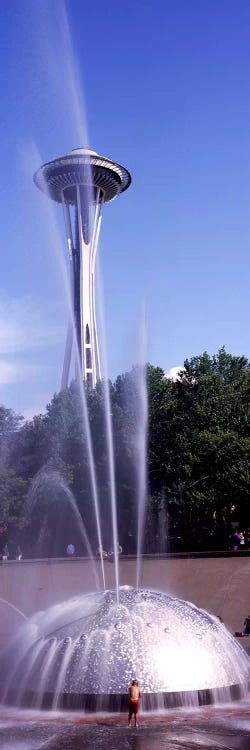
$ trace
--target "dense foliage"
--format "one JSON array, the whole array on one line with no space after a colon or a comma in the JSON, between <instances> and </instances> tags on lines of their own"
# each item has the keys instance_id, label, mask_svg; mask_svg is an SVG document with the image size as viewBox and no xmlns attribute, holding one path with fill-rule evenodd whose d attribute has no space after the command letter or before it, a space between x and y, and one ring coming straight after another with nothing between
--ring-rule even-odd
<instances>
[{"instance_id":1,"label":"dense foliage","mask_svg":"<svg viewBox=\"0 0 250 750\"><path fill-rule=\"evenodd\" d=\"M144 552L226 548L235 523L245 530L250 526L248 501L250 488L249 462L250 452L250 365L247 358L232 356L222 349L212 358L206 353L186 361L177 381L167 379L162 369L148 365L145 372L148 395L147 468L147 498L145 518ZM31 422L27 422L2 406L0 410L0 532L3 542L13 546L20 543L26 555L64 554L67 543L73 541L79 554L87 552L85 529L94 551L98 545L86 433L84 426L82 400L77 386L74 381L67 390L54 396L44 415L36 416ZM137 541L138 469L140 458L141 425L143 400L143 381L141 368L135 368L130 372L118 377L114 384L109 383L114 446L119 540L125 552L135 552ZM94 391L86 391L86 397L93 448L104 548L112 547L109 468L104 409L104 384L100 381Z\"/></svg>"}]
</instances>

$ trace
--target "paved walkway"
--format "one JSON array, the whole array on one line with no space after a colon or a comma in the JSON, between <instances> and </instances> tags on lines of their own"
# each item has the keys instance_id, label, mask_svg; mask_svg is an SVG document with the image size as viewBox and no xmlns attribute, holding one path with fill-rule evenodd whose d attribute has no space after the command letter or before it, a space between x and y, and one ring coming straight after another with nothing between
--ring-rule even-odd
<instances>
[{"instance_id":1,"label":"paved walkway","mask_svg":"<svg viewBox=\"0 0 250 750\"><path fill-rule=\"evenodd\" d=\"M0 723L0 750L71 750L102 750L202 750L222 750L250 750L250 701L245 701L225 707L210 707L194 710L170 711L163 715L151 715L145 714L140 717L140 727L128 729L124 715L102 716L71 714L53 715L52 713L16 712L2 708Z\"/></svg>"}]
</instances>

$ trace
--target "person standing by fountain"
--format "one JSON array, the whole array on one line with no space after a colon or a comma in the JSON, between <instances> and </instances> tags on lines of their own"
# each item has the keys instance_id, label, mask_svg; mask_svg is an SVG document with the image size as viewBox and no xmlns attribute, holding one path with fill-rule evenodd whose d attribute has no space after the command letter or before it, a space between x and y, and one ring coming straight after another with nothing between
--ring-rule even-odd
<instances>
[{"instance_id":1,"label":"person standing by fountain","mask_svg":"<svg viewBox=\"0 0 250 750\"><path fill-rule=\"evenodd\" d=\"M75 552L75 548L74 544L70 543L67 546L66 550L67 554L67 556L71 557L74 556Z\"/></svg>"},{"instance_id":2,"label":"person standing by fountain","mask_svg":"<svg viewBox=\"0 0 250 750\"><path fill-rule=\"evenodd\" d=\"M249 636L250 634L250 615L249 615L245 618L244 625L243 635Z\"/></svg>"},{"instance_id":3,"label":"person standing by fountain","mask_svg":"<svg viewBox=\"0 0 250 750\"><path fill-rule=\"evenodd\" d=\"M133 714L135 718L135 727L139 726L138 725L138 718L137 720L139 709L139 702L141 695L141 691L139 685L138 680L134 679L129 687L129 707L128 726L131 727L131 721Z\"/></svg>"},{"instance_id":4,"label":"person standing by fountain","mask_svg":"<svg viewBox=\"0 0 250 750\"><path fill-rule=\"evenodd\" d=\"M9 552L7 544L6 543L2 551L2 559L3 561L7 561L9 557Z\"/></svg>"},{"instance_id":5,"label":"person standing by fountain","mask_svg":"<svg viewBox=\"0 0 250 750\"><path fill-rule=\"evenodd\" d=\"M238 551L241 544L244 544L244 537L242 533L243 532L235 531L233 535L232 536L232 541L233 545L232 548L234 552Z\"/></svg>"}]
</instances>

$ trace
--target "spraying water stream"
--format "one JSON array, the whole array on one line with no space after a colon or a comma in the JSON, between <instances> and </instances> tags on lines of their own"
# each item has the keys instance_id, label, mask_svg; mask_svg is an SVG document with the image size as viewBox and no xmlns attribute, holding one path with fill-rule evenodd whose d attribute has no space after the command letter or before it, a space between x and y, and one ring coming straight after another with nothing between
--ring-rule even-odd
<instances>
[{"instance_id":1,"label":"spraying water stream","mask_svg":"<svg viewBox=\"0 0 250 750\"><path fill-rule=\"evenodd\" d=\"M136 579L136 587L139 589L142 545L144 531L147 484L147 436L148 414L148 398L146 376L146 330L145 309L143 305L141 312L140 330L139 365L136 370L137 376L137 436L137 449L136 453L137 463L138 489L138 493L137 510L138 514L137 523L137 556Z\"/></svg>"},{"instance_id":2,"label":"spraying water stream","mask_svg":"<svg viewBox=\"0 0 250 750\"><path fill-rule=\"evenodd\" d=\"M100 552L102 579L103 588L105 589L105 577L103 557L103 547L101 531L99 505L95 466L94 462L93 449L86 398L85 387L81 375L81 367L78 344L76 340L74 321L74 312L72 304L71 281L67 272L65 256L63 251L61 237L56 218L54 205L50 200L46 200L46 205L48 216L48 221L53 245L53 249L56 253L59 266L64 287L69 317L70 326L72 330L73 338L73 345L75 356L77 381L79 390L82 413L83 423L86 439L88 459L93 501L96 523L98 544ZM41 158L36 148L36 163L41 163ZM44 185L44 192L47 192L46 185ZM73 242L69 236L68 241ZM91 549L91 556L93 559L93 554Z\"/></svg>"}]
</instances>

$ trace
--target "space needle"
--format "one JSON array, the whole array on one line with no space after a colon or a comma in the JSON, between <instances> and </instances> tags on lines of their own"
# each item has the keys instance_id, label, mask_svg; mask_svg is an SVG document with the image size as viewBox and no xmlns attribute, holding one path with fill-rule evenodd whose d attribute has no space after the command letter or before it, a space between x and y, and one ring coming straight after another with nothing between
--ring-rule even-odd
<instances>
[{"instance_id":1,"label":"space needle","mask_svg":"<svg viewBox=\"0 0 250 750\"><path fill-rule=\"evenodd\" d=\"M80 370L81 376L90 388L94 388L97 381L101 376L100 361L96 320L95 297L95 265L101 222L103 204L111 201L128 188L131 182L131 176L127 169L89 149L75 149L67 155L49 162L40 167L34 175L34 181L37 187L49 195L51 199L62 204L66 232L70 269L70 281L72 300L72 315L69 322L66 343L61 386L63 390L68 386L73 346L73 340L77 347L77 357L76 372Z\"/></svg>"}]
</instances>

